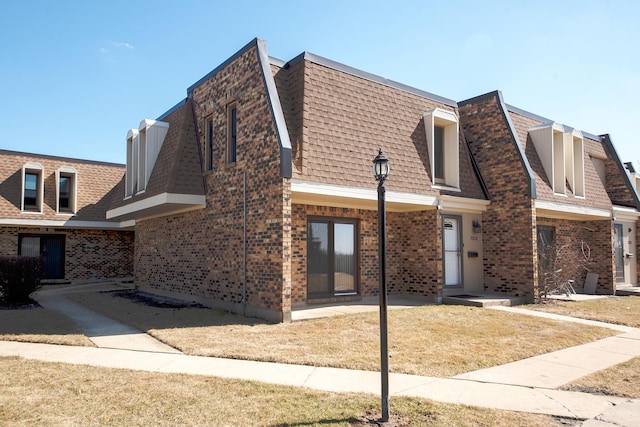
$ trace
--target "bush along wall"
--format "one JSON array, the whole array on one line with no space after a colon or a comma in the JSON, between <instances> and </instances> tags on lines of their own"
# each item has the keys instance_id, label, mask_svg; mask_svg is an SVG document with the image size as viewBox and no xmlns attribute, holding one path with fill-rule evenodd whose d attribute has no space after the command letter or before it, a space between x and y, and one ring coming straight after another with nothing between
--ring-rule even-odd
<instances>
[{"instance_id":1,"label":"bush along wall","mask_svg":"<svg viewBox=\"0 0 640 427\"><path fill-rule=\"evenodd\" d=\"M40 283L42 276L42 259L38 257L10 256L0 257L0 298L5 304L18 305L26 304L31 302L29 295L41 287Z\"/></svg>"}]
</instances>

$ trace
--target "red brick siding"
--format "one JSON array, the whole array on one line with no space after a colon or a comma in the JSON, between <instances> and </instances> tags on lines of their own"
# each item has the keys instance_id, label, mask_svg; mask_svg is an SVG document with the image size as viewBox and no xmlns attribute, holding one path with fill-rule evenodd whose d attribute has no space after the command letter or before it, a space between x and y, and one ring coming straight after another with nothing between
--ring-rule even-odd
<instances>
[{"instance_id":1,"label":"red brick siding","mask_svg":"<svg viewBox=\"0 0 640 427\"><path fill-rule=\"evenodd\" d=\"M440 217L435 210L405 213L387 212L387 285L389 294L406 294L417 296L435 298L441 289L442 279L441 235L439 231ZM359 295L364 297L379 295L378 232L377 211L294 204L292 242L293 251L292 272L292 299L294 303L307 301L307 220L309 216L333 218L347 218L358 219L359 251Z\"/></svg>"},{"instance_id":2,"label":"red brick siding","mask_svg":"<svg viewBox=\"0 0 640 427\"><path fill-rule=\"evenodd\" d=\"M529 191L529 179L514 141L514 137L506 120L497 94L474 99L460 106L461 125L472 153L480 169L492 201L483 215L484 284L487 291L496 292L525 297L529 301L534 301L537 273L535 266L535 220L533 204Z\"/></svg>"},{"instance_id":3,"label":"red brick siding","mask_svg":"<svg viewBox=\"0 0 640 427\"><path fill-rule=\"evenodd\" d=\"M615 275L613 244L613 229L611 220L593 221L575 221L537 217L537 226L550 226L554 228L555 232L556 243L560 245L570 245L574 247L580 242L584 241L590 250L590 257L587 265L588 271L599 274L597 293L613 294L614 288L613 279ZM579 287L583 287L587 271L576 267L574 279Z\"/></svg>"},{"instance_id":4,"label":"red brick siding","mask_svg":"<svg viewBox=\"0 0 640 427\"><path fill-rule=\"evenodd\" d=\"M18 255L18 234L65 234L65 280L80 281L94 279L128 277L133 276L133 255L134 233L129 231L80 230L47 228L44 233L41 228L15 227L2 227L0 235L0 255Z\"/></svg>"},{"instance_id":5,"label":"red brick siding","mask_svg":"<svg viewBox=\"0 0 640 427\"><path fill-rule=\"evenodd\" d=\"M204 153L204 119L213 114L214 128L214 170L205 173L206 209L198 211L137 222L136 231L136 283L141 287L163 292L175 292L205 299L237 311L241 310L244 268L243 245L243 220L244 216L243 175L246 171L247 205L247 305L249 312L276 321L288 320L290 315L291 275L291 233L290 182L280 176L279 145L259 66L256 48L251 47L204 83L194 88L193 95L196 117L200 131L199 139ZM237 163L226 165L227 125L227 104L237 102Z\"/></svg>"}]
</instances>

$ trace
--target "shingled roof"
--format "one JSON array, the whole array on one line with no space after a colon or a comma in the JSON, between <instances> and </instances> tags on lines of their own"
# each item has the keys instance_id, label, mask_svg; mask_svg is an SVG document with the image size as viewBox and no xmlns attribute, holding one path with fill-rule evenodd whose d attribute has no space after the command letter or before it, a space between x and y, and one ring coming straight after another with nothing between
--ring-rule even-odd
<instances>
[{"instance_id":1,"label":"shingled roof","mask_svg":"<svg viewBox=\"0 0 640 427\"><path fill-rule=\"evenodd\" d=\"M474 170L461 127L459 134L459 159L460 191L447 191L432 185L423 114L437 107L457 115L457 105L454 101L361 71L309 53L304 53L287 63L271 60L292 144L294 170L293 179L325 184L367 188L372 186L371 163L380 146L390 161L392 173L386 183L387 188L392 191L430 196L445 195L486 200L480 178Z\"/></svg>"},{"instance_id":2,"label":"shingled roof","mask_svg":"<svg viewBox=\"0 0 640 427\"><path fill-rule=\"evenodd\" d=\"M196 135L192 104L192 99L185 99L157 119L170 125L154 166L145 191L126 198L124 189L125 179L123 178L116 189L107 217L121 219L138 219L153 216L160 216L204 207L205 200L200 155Z\"/></svg>"}]
</instances>

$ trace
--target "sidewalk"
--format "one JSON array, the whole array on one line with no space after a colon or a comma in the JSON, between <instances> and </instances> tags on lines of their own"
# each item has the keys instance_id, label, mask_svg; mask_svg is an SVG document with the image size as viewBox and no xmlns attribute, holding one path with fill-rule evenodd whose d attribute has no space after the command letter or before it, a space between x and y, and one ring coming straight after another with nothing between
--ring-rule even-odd
<instances>
[{"instance_id":1,"label":"sidewalk","mask_svg":"<svg viewBox=\"0 0 640 427\"><path fill-rule=\"evenodd\" d=\"M636 426L640 417L640 401L608 396L600 396L585 393L555 390L560 386L588 374L640 356L640 329L624 327L596 322L599 326L609 327L622 332L617 336L504 365L468 373L445 379L402 374L390 374L390 395L426 398L435 401L590 420L583 425L590 427L619 426ZM76 291L72 287L42 291L36 297L45 307L63 312L77 323L99 348L66 346L0 341L0 355L17 356L38 360L167 373L180 373L259 381L274 384L303 387L332 392L347 392L380 393L380 374L376 372L191 356L185 355L134 329L92 312L66 299L63 294ZM557 318L568 321L590 322L515 308L500 308L532 315Z\"/></svg>"}]
</instances>

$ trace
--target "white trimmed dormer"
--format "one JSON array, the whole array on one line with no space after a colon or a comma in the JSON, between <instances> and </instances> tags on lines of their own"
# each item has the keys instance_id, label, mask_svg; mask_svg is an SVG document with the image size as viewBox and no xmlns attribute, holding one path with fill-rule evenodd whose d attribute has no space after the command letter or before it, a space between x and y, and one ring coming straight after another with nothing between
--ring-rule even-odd
<instances>
[{"instance_id":1,"label":"white trimmed dormer","mask_svg":"<svg viewBox=\"0 0 640 427\"><path fill-rule=\"evenodd\" d=\"M459 188L459 129L458 118L454 112L445 110L439 108L435 108L423 114L430 163L431 175L431 179L434 186Z\"/></svg>"},{"instance_id":2,"label":"white trimmed dormer","mask_svg":"<svg viewBox=\"0 0 640 427\"><path fill-rule=\"evenodd\" d=\"M127 163L125 181L125 198L133 195L134 189L137 189L137 193L141 193L145 191L159 153L169 128L169 123L149 119L145 119L141 121L138 129L130 129L127 134Z\"/></svg>"},{"instance_id":3,"label":"white trimmed dormer","mask_svg":"<svg viewBox=\"0 0 640 427\"><path fill-rule=\"evenodd\" d=\"M556 195L566 195L566 184L568 183L572 191L576 197L585 197L584 162L584 147L582 133L578 130L566 127L556 122L552 122L531 128L528 131L553 190Z\"/></svg>"}]
</instances>

